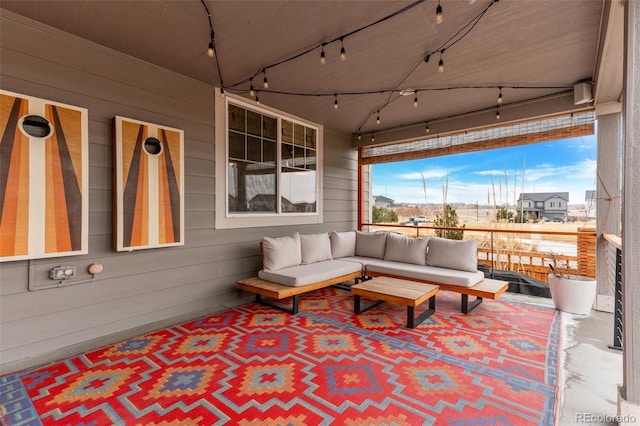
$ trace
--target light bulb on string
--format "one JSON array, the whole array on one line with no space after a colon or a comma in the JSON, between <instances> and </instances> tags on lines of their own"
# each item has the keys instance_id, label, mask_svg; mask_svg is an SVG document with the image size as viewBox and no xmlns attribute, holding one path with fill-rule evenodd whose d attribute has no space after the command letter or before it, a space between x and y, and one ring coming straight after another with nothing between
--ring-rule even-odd
<instances>
[{"instance_id":1,"label":"light bulb on string","mask_svg":"<svg viewBox=\"0 0 640 426\"><path fill-rule=\"evenodd\" d=\"M496 109L496 118L497 120L501 118L500 113L499 106L497 106Z\"/></svg>"},{"instance_id":2,"label":"light bulb on string","mask_svg":"<svg viewBox=\"0 0 640 426\"><path fill-rule=\"evenodd\" d=\"M427 121L425 124L425 133L429 133L430 131L430 129Z\"/></svg>"},{"instance_id":3,"label":"light bulb on string","mask_svg":"<svg viewBox=\"0 0 640 426\"><path fill-rule=\"evenodd\" d=\"M379 126L380 122L380 112L378 109L377 113L376 124L378 124Z\"/></svg>"},{"instance_id":4,"label":"light bulb on string","mask_svg":"<svg viewBox=\"0 0 640 426\"><path fill-rule=\"evenodd\" d=\"M341 61L345 61L346 59L346 51L344 47L343 40L343 38L340 38L341 46L340 55Z\"/></svg>"},{"instance_id":5,"label":"light bulb on string","mask_svg":"<svg viewBox=\"0 0 640 426\"><path fill-rule=\"evenodd\" d=\"M358 139L359 140L363 139L362 138L361 134L362 133L358 132L358 137L357 135Z\"/></svg>"},{"instance_id":6,"label":"light bulb on string","mask_svg":"<svg viewBox=\"0 0 640 426\"><path fill-rule=\"evenodd\" d=\"M503 100L502 89L500 86L499 90L499 94L497 99L497 103L500 104L502 104Z\"/></svg>"},{"instance_id":7,"label":"light bulb on string","mask_svg":"<svg viewBox=\"0 0 640 426\"><path fill-rule=\"evenodd\" d=\"M260 105L260 102L259 97L257 93L256 91L256 94L255 99L256 105Z\"/></svg>"},{"instance_id":8,"label":"light bulb on string","mask_svg":"<svg viewBox=\"0 0 640 426\"><path fill-rule=\"evenodd\" d=\"M471 5L475 3L477 1L475 0L468 0L468 3Z\"/></svg>"},{"instance_id":9,"label":"light bulb on string","mask_svg":"<svg viewBox=\"0 0 640 426\"><path fill-rule=\"evenodd\" d=\"M224 99L225 95L225 91L223 87L221 87L220 91L221 97L223 97Z\"/></svg>"},{"instance_id":10,"label":"light bulb on string","mask_svg":"<svg viewBox=\"0 0 640 426\"><path fill-rule=\"evenodd\" d=\"M416 90L414 97L414 101L413 105L415 109L416 108L418 107L418 99L417 92Z\"/></svg>"},{"instance_id":11,"label":"light bulb on string","mask_svg":"<svg viewBox=\"0 0 640 426\"><path fill-rule=\"evenodd\" d=\"M443 73L444 71L444 62L442 56L444 49L440 51L440 57L438 65L438 71L439 73Z\"/></svg>"},{"instance_id":12,"label":"light bulb on string","mask_svg":"<svg viewBox=\"0 0 640 426\"><path fill-rule=\"evenodd\" d=\"M441 24L443 21L443 10L439 0L436 10L436 22L437 24Z\"/></svg>"},{"instance_id":13,"label":"light bulb on string","mask_svg":"<svg viewBox=\"0 0 640 426\"><path fill-rule=\"evenodd\" d=\"M372 143L375 142L375 136L372 132L371 141Z\"/></svg>"},{"instance_id":14,"label":"light bulb on string","mask_svg":"<svg viewBox=\"0 0 640 426\"><path fill-rule=\"evenodd\" d=\"M321 65L325 65L326 61L325 57L324 44L322 44L321 49L320 57L320 61Z\"/></svg>"},{"instance_id":15,"label":"light bulb on string","mask_svg":"<svg viewBox=\"0 0 640 426\"><path fill-rule=\"evenodd\" d=\"M334 108L336 111L339 107L338 101L337 94L334 94Z\"/></svg>"},{"instance_id":16,"label":"light bulb on string","mask_svg":"<svg viewBox=\"0 0 640 426\"><path fill-rule=\"evenodd\" d=\"M256 95L255 90L253 83L253 78L251 78L250 81L250 89L249 93L251 97L254 97Z\"/></svg>"},{"instance_id":17,"label":"light bulb on string","mask_svg":"<svg viewBox=\"0 0 640 426\"><path fill-rule=\"evenodd\" d=\"M208 46L207 53L207 54L211 59L214 55L214 50L213 41L211 41Z\"/></svg>"},{"instance_id":18,"label":"light bulb on string","mask_svg":"<svg viewBox=\"0 0 640 426\"><path fill-rule=\"evenodd\" d=\"M264 71L263 69L264 77L263 82L263 86L266 90L269 86L269 85L266 73L266 68Z\"/></svg>"}]
</instances>

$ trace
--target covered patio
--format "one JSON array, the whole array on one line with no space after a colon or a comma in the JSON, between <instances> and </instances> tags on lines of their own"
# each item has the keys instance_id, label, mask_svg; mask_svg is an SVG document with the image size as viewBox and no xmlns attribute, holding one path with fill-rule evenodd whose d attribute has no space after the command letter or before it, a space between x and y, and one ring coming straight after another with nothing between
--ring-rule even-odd
<instances>
[{"instance_id":1,"label":"covered patio","mask_svg":"<svg viewBox=\"0 0 640 426\"><path fill-rule=\"evenodd\" d=\"M597 228L599 296L607 296L604 233L622 237L622 307L623 365L615 415L640 418L640 304L640 264L635 261L640 243L639 107L640 103L640 3L614 0L556 1L517 0L365 1L29 1L2 0L0 7L0 72L3 94L36 104L42 99L85 109L88 147L83 165L86 174L83 246L75 256L1 253L0 271L0 373L10 373L208 314L250 300L235 289L235 281L255 275L261 264L258 243L263 236L353 230L370 221L371 164L542 141L587 134L597 119L598 157ZM177 219L149 244L135 244L139 229L120 235L125 219L120 216L119 150L124 136L118 131L122 118L181 135L183 162L166 168L177 176L175 189L166 177L168 199L179 193L181 205L166 207ZM502 126L553 121L570 123L553 128L534 127L517 135L500 133ZM52 268L74 269L74 277L52 278ZM612 303L605 297L599 297L595 309ZM2 122L8 121L9 109L3 103ZM162 212L146 217L161 223ZM8 171L5 151L0 166ZM164 174L152 167L151 178ZM591 119L572 123L574 116Z\"/></svg>"}]
</instances>

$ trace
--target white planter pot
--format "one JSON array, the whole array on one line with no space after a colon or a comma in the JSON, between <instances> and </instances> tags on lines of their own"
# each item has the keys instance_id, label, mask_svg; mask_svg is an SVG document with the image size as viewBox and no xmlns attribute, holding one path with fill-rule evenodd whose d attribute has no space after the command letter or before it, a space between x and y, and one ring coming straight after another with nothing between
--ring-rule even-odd
<instances>
[{"instance_id":1,"label":"white planter pot","mask_svg":"<svg viewBox=\"0 0 640 426\"><path fill-rule=\"evenodd\" d=\"M578 276L572 276L569 278L561 278L553 275L549 275L548 279L552 298L556 309L566 312L575 314L586 315L590 313L596 293L596 280L590 277Z\"/></svg>"}]
</instances>

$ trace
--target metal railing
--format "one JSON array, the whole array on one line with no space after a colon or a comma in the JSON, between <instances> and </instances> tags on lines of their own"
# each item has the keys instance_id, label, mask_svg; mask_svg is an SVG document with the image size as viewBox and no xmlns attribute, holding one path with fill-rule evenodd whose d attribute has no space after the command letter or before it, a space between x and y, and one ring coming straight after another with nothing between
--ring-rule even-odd
<instances>
[{"instance_id":1,"label":"metal railing","mask_svg":"<svg viewBox=\"0 0 640 426\"><path fill-rule=\"evenodd\" d=\"M623 340L623 322L622 289L622 243L620 237L612 234L603 234L605 245L605 251L606 255L605 260L607 271L607 285L612 288L615 300L614 317L613 343L608 347L613 349L622 350Z\"/></svg>"}]
</instances>

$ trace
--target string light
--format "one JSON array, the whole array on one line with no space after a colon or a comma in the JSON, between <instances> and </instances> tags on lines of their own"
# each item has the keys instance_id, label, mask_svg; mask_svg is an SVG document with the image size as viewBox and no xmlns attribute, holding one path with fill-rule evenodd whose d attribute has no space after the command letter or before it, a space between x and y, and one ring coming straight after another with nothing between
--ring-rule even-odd
<instances>
[{"instance_id":1,"label":"string light","mask_svg":"<svg viewBox=\"0 0 640 426\"><path fill-rule=\"evenodd\" d=\"M341 46L340 55L341 61L345 61L346 59L346 52L344 47L343 38L343 37L340 38Z\"/></svg>"},{"instance_id":2,"label":"string light","mask_svg":"<svg viewBox=\"0 0 640 426\"><path fill-rule=\"evenodd\" d=\"M334 94L334 108L336 111L339 107L338 101L337 94Z\"/></svg>"},{"instance_id":3,"label":"string light","mask_svg":"<svg viewBox=\"0 0 640 426\"><path fill-rule=\"evenodd\" d=\"M360 140L362 139L361 133L359 131L357 136L358 138L358 140Z\"/></svg>"},{"instance_id":4,"label":"string light","mask_svg":"<svg viewBox=\"0 0 640 426\"><path fill-rule=\"evenodd\" d=\"M253 78L251 78L250 81L250 91L249 93L251 97L253 97L257 94L255 94L255 89L253 83Z\"/></svg>"},{"instance_id":5,"label":"string light","mask_svg":"<svg viewBox=\"0 0 640 426\"><path fill-rule=\"evenodd\" d=\"M499 106L497 106L496 109L496 118L497 120L501 118L500 113Z\"/></svg>"},{"instance_id":6,"label":"string light","mask_svg":"<svg viewBox=\"0 0 640 426\"><path fill-rule=\"evenodd\" d=\"M326 61L325 57L325 53L324 48L325 44L324 42L321 46L320 61L321 65L325 65Z\"/></svg>"},{"instance_id":7,"label":"string light","mask_svg":"<svg viewBox=\"0 0 640 426\"><path fill-rule=\"evenodd\" d=\"M443 73L444 71L444 64L442 56L443 52L444 54L444 50L443 48L440 52L440 57L438 65L438 71L439 73Z\"/></svg>"},{"instance_id":8,"label":"string light","mask_svg":"<svg viewBox=\"0 0 640 426\"><path fill-rule=\"evenodd\" d=\"M502 88L501 86L499 89L499 94L497 99L497 103L500 104L502 104L503 101Z\"/></svg>"},{"instance_id":9,"label":"string light","mask_svg":"<svg viewBox=\"0 0 640 426\"><path fill-rule=\"evenodd\" d=\"M372 132L371 141L372 143L375 142L375 136Z\"/></svg>"},{"instance_id":10,"label":"string light","mask_svg":"<svg viewBox=\"0 0 640 426\"><path fill-rule=\"evenodd\" d=\"M211 59L214 55L213 41L211 41L208 46L207 54Z\"/></svg>"},{"instance_id":11,"label":"string light","mask_svg":"<svg viewBox=\"0 0 640 426\"><path fill-rule=\"evenodd\" d=\"M418 107L418 98L417 93L418 93L416 90L414 97L414 104L413 102L414 108L416 108Z\"/></svg>"},{"instance_id":12,"label":"string light","mask_svg":"<svg viewBox=\"0 0 640 426\"><path fill-rule=\"evenodd\" d=\"M468 3L471 5L475 3L477 1L475 0L468 0Z\"/></svg>"},{"instance_id":13,"label":"string light","mask_svg":"<svg viewBox=\"0 0 640 426\"><path fill-rule=\"evenodd\" d=\"M221 87L220 91L221 97L225 98L223 97L225 97L225 92L224 88Z\"/></svg>"},{"instance_id":14,"label":"string light","mask_svg":"<svg viewBox=\"0 0 640 426\"><path fill-rule=\"evenodd\" d=\"M257 93L256 92L255 99L256 105L260 105L260 101Z\"/></svg>"},{"instance_id":15,"label":"string light","mask_svg":"<svg viewBox=\"0 0 640 426\"><path fill-rule=\"evenodd\" d=\"M263 82L263 86L266 90L269 86L269 85L266 73L266 69L263 70L264 76Z\"/></svg>"},{"instance_id":16,"label":"string light","mask_svg":"<svg viewBox=\"0 0 640 426\"><path fill-rule=\"evenodd\" d=\"M425 133L429 133L430 131L429 125L428 122L425 122Z\"/></svg>"},{"instance_id":17,"label":"string light","mask_svg":"<svg viewBox=\"0 0 640 426\"><path fill-rule=\"evenodd\" d=\"M380 122L380 112L378 109L377 113L376 124L378 124L379 126Z\"/></svg>"},{"instance_id":18,"label":"string light","mask_svg":"<svg viewBox=\"0 0 640 426\"><path fill-rule=\"evenodd\" d=\"M443 21L443 10L439 0L438 3L436 10L436 22L437 24L441 24Z\"/></svg>"}]
</instances>

